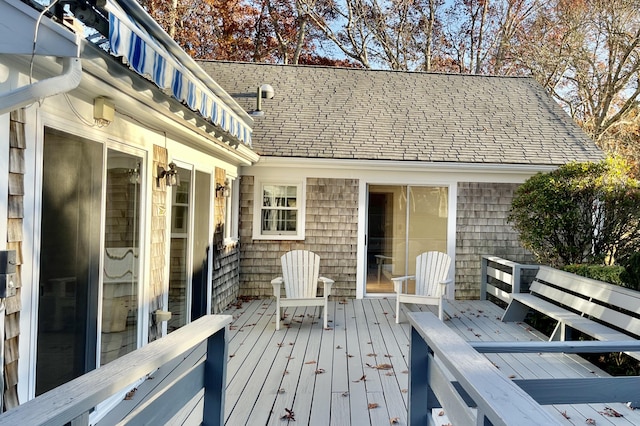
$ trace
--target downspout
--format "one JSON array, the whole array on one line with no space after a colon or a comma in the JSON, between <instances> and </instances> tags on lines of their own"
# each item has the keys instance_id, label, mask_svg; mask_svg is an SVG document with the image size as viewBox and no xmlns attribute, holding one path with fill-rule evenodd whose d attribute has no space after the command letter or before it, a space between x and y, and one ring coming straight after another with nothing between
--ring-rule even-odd
<instances>
[{"instance_id":1,"label":"downspout","mask_svg":"<svg viewBox=\"0 0 640 426\"><path fill-rule=\"evenodd\" d=\"M15 89L5 94L0 95L0 115L7 113L35 102L39 102L50 96L68 92L78 87L80 83L82 75L82 70L81 59L77 57L64 57L62 74L58 76L45 79L29 85Z\"/></svg>"}]
</instances>

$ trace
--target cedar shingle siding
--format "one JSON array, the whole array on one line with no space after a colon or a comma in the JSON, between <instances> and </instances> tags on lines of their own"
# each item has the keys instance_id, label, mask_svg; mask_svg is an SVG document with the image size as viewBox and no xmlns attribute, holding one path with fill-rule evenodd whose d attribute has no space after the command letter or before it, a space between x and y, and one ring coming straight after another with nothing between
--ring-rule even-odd
<instances>
[{"instance_id":1,"label":"cedar shingle siding","mask_svg":"<svg viewBox=\"0 0 640 426\"><path fill-rule=\"evenodd\" d=\"M479 299L481 264L481 255L493 255L510 259L517 262L530 263L534 261L533 256L520 246L517 233L507 222L506 218L510 209L513 196L518 185L506 183L483 183L461 182L458 186L456 236L456 263L455 267L456 299Z\"/></svg>"},{"instance_id":2,"label":"cedar shingle siding","mask_svg":"<svg viewBox=\"0 0 640 426\"><path fill-rule=\"evenodd\" d=\"M306 182L306 198L305 241L276 241L252 239L253 186L253 176L243 176L241 190L241 217L240 228L242 257L240 263L240 294L246 296L270 297L273 293L270 281L281 274L279 257L289 250L304 249L313 251L321 256L320 275L333 279L335 283L332 292L333 297L355 297L356 285L356 262L358 203L358 179L308 178Z\"/></svg>"}]
</instances>

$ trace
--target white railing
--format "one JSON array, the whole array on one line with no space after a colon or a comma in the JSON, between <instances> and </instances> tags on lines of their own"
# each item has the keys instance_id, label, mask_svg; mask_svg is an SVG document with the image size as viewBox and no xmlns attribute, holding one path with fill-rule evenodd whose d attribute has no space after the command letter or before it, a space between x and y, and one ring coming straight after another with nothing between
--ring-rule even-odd
<instances>
[{"instance_id":1,"label":"white railing","mask_svg":"<svg viewBox=\"0 0 640 426\"><path fill-rule=\"evenodd\" d=\"M534 276L539 267L536 265L522 264L494 256L483 255L481 259L481 283L480 296L481 300L486 300L488 295L493 296L505 303L509 303L511 299L510 293L517 293L521 292L521 284L524 276L531 271Z\"/></svg>"},{"instance_id":2,"label":"white railing","mask_svg":"<svg viewBox=\"0 0 640 426\"><path fill-rule=\"evenodd\" d=\"M562 352L566 353L635 351L640 350L640 341L608 342L466 342L432 313L417 312L407 314L411 325L411 343L409 359L409 410L408 417L410 425L434 425L432 410L442 408L453 425L517 425L521 426L554 425L562 424L562 419L545 410L541 405L629 402L637 406L639 402L640 377L604 377L516 380L509 379L494 366L482 353L525 353Z\"/></svg>"},{"instance_id":3,"label":"white railing","mask_svg":"<svg viewBox=\"0 0 640 426\"><path fill-rule=\"evenodd\" d=\"M117 415L116 419L112 417L109 423L128 424L161 424L179 414L193 420L195 416L204 425L224 425L224 390L226 383L227 346L226 327L232 320L231 315L210 315L201 318L167 336L162 338L35 398L1 415L0 425L64 425L70 422L74 425L89 424L89 414L99 404L115 395L130 391L126 399L113 410ZM184 413L185 407L194 407L189 413Z\"/></svg>"}]
</instances>

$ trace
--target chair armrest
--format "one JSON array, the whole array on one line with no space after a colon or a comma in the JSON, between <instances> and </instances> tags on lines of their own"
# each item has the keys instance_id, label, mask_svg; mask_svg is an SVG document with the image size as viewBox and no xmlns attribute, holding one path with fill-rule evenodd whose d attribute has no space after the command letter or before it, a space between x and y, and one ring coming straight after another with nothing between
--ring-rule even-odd
<instances>
[{"instance_id":1,"label":"chair armrest","mask_svg":"<svg viewBox=\"0 0 640 426\"><path fill-rule=\"evenodd\" d=\"M278 298L280 297L281 293L281 287L283 283L283 278L281 277L277 277L271 281L272 287L273 285L274 296Z\"/></svg>"},{"instance_id":2,"label":"chair armrest","mask_svg":"<svg viewBox=\"0 0 640 426\"><path fill-rule=\"evenodd\" d=\"M319 281L321 281L324 285L323 295L324 297L328 297L331 293L331 289L333 284L334 284L334 280L324 277L319 277Z\"/></svg>"},{"instance_id":3,"label":"chair armrest","mask_svg":"<svg viewBox=\"0 0 640 426\"><path fill-rule=\"evenodd\" d=\"M402 284L411 279L415 279L415 275L410 275L412 276L406 276L391 278L392 281L394 285L394 290L397 294L402 292Z\"/></svg>"},{"instance_id":4,"label":"chair armrest","mask_svg":"<svg viewBox=\"0 0 640 426\"><path fill-rule=\"evenodd\" d=\"M454 279L449 279L451 278L440 281L441 286L442 285L446 285L454 281L452 280Z\"/></svg>"}]
</instances>

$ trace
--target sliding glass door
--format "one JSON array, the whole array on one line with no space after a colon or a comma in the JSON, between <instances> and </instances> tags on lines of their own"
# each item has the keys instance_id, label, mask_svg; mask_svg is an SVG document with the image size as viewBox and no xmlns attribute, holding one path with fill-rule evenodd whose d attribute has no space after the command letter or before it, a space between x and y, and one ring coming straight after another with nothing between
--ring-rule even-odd
<instances>
[{"instance_id":1,"label":"sliding glass door","mask_svg":"<svg viewBox=\"0 0 640 426\"><path fill-rule=\"evenodd\" d=\"M208 313L208 304L210 283L211 245L210 217L212 213L211 190L211 174L200 171L177 167L179 178L179 185L172 187L173 196L171 226L169 297L168 304L172 316L168 324L169 333Z\"/></svg>"},{"instance_id":2,"label":"sliding glass door","mask_svg":"<svg viewBox=\"0 0 640 426\"><path fill-rule=\"evenodd\" d=\"M393 292L391 277L415 274L415 259L418 254L429 250L447 251L448 193L448 187L396 185L370 185L368 190L367 237L367 263L366 294Z\"/></svg>"}]
</instances>

